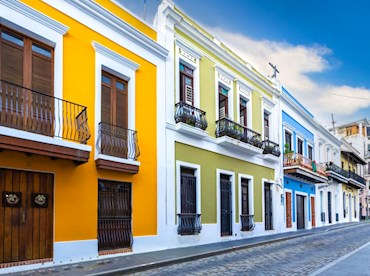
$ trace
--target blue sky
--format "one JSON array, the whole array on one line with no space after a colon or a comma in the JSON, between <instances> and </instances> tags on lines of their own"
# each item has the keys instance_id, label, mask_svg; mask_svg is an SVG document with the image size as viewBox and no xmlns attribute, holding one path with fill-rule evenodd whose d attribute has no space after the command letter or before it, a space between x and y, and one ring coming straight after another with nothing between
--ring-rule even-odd
<instances>
[{"instance_id":1,"label":"blue sky","mask_svg":"<svg viewBox=\"0 0 370 276\"><path fill-rule=\"evenodd\" d=\"M370 9L370 1L318 0L305 1L289 0L230 0L226 1L212 0L174 0L176 6L221 40L265 75L272 74L271 69L268 65L269 61L277 65L281 73L278 77L283 85L314 114L317 119L325 125L330 123L330 114L334 113L337 122L342 123L370 116L370 33L367 28L370 24L370 17L367 13ZM143 6L144 0L119 0L129 9L138 15L143 17ZM147 0L147 20L152 20L158 0Z\"/></svg>"}]
</instances>

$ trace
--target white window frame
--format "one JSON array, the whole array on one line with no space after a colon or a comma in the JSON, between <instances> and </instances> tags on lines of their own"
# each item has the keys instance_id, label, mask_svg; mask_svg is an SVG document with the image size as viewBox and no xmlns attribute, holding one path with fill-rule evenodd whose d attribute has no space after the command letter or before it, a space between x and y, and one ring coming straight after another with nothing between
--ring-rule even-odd
<instances>
[{"instance_id":1,"label":"white window frame","mask_svg":"<svg viewBox=\"0 0 370 276\"><path fill-rule=\"evenodd\" d=\"M309 223L310 221L308 215L308 202L309 194L305 192L303 192L296 190L294 194L295 198L294 197L295 205L295 225L297 230L297 216L298 214L297 209L298 211L297 202L297 195L303 196L304 198L304 203L305 207L304 211L305 221L304 229L306 229L309 227ZM312 213L311 215L311 220L312 218Z\"/></svg>"},{"instance_id":2,"label":"white window frame","mask_svg":"<svg viewBox=\"0 0 370 276\"><path fill-rule=\"evenodd\" d=\"M265 113L268 114L269 128L269 132L270 136L269 139L270 141L274 141L275 140L273 136L272 127L272 115L271 111L267 110L268 109L263 109L263 111L262 116L263 114L262 121L262 140L265 140L265 132L264 121L264 117Z\"/></svg>"},{"instance_id":3,"label":"white window frame","mask_svg":"<svg viewBox=\"0 0 370 276\"><path fill-rule=\"evenodd\" d=\"M306 146L307 144L306 149L306 157L309 158L308 154L309 150L308 152L309 145L312 149L312 161L315 160L315 151L314 147L312 143L308 141L306 141Z\"/></svg>"},{"instance_id":4,"label":"white window frame","mask_svg":"<svg viewBox=\"0 0 370 276\"><path fill-rule=\"evenodd\" d=\"M215 100L216 110L216 121L220 119L219 116L219 86L223 86L224 88L228 90L228 114L227 118L234 121L234 110L233 106L234 90L234 77L221 68L217 66L215 66L215 96L216 102Z\"/></svg>"},{"instance_id":5,"label":"white window frame","mask_svg":"<svg viewBox=\"0 0 370 276\"><path fill-rule=\"evenodd\" d=\"M254 217L254 197L253 195L254 191L253 186L254 188L254 176L245 174L238 173L238 178L239 198L239 207L238 205L239 211L239 222L240 220L240 216L242 213L242 201L241 197L242 193L242 187L241 182L242 178L244 179L248 179L248 198L249 210L250 214L248 215L253 215Z\"/></svg>"},{"instance_id":6,"label":"white window frame","mask_svg":"<svg viewBox=\"0 0 370 276\"><path fill-rule=\"evenodd\" d=\"M252 93L253 89L244 84L239 81L237 81L237 97L236 101L237 107L237 113L238 123L240 123L240 98L242 98L247 101L246 107L247 109L247 128L252 129L253 129L252 122L253 122L252 117Z\"/></svg>"},{"instance_id":7,"label":"white window frame","mask_svg":"<svg viewBox=\"0 0 370 276\"><path fill-rule=\"evenodd\" d=\"M283 137L284 141L283 148L283 153L285 150L285 144L287 144L286 138L285 136L285 132L287 132L291 134L291 142L290 140L291 150L294 151L295 151L295 145L291 143L295 142L294 141L294 131L293 131L287 127L284 127L283 130Z\"/></svg>"},{"instance_id":8,"label":"white window frame","mask_svg":"<svg viewBox=\"0 0 370 276\"><path fill-rule=\"evenodd\" d=\"M277 231L275 230L279 227L275 224L277 223L275 219L277 210L275 207L276 201L276 190L273 188L276 184L277 183L273 181L275 180L271 180L263 178L262 179L261 183L262 193L262 201L261 199L262 205L262 215L263 231ZM270 187L270 188L272 195L272 211L273 209L272 216L272 229L270 230L265 230L265 200L264 185L266 182L271 184Z\"/></svg>"},{"instance_id":9,"label":"white window frame","mask_svg":"<svg viewBox=\"0 0 370 276\"><path fill-rule=\"evenodd\" d=\"M275 141L276 139L272 130L273 129L274 129L273 125L273 121L272 119L273 115L274 103L269 99L265 97L262 97L262 101L261 102L262 106L261 108L262 112L261 117L262 115L262 133L261 133L263 141L265 139L264 120L264 114L267 113L269 117L269 129L270 137L269 137L271 141Z\"/></svg>"},{"instance_id":10,"label":"white window frame","mask_svg":"<svg viewBox=\"0 0 370 276\"><path fill-rule=\"evenodd\" d=\"M302 156L306 156L307 151L304 150L306 150L305 147L305 139L300 134L296 133L296 140L295 138L296 142L295 140L296 146L296 151L294 152L298 153L298 139L302 141Z\"/></svg>"},{"instance_id":11,"label":"white window frame","mask_svg":"<svg viewBox=\"0 0 370 276\"><path fill-rule=\"evenodd\" d=\"M180 63L181 63L193 70L193 95L194 107L200 108L200 67L199 62L200 64L201 55L192 49L183 42L179 40L175 40L175 87L176 91L175 96L175 104L180 102Z\"/></svg>"},{"instance_id":12,"label":"white window frame","mask_svg":"<svg viewBox=\"0 0 370 276\"><path fill-rule=\"evenodd\" d=\"M98 139L99 124L101 121L101 76L103 70L127 81L128 98L127 102L128 108L127 112L128 116L128 129L135 130L135 111L136 73L140 65L102 45L97 42L93 41L92 45L95 50L95 141L94 145L97 145ZM100 154L95 150L95 160L99 158L117 162L137 165L141 164L137 161Z\"/></svg>"},{"instance_id":13,"label":"white window frame","mask_svg":"<svg viewBox=\"0 0 370 276\"><path fill-rule=\"evenodd\" d=\"M216 214L217 214L216 222L218 227L217 229L220 229L221 224L220 215L221 215L220 211L221 203L220 182L220 174L223 174L231 176L230 177L232 193L231 197L232 199L231 203L232 213L232 235L230 236L221 237L221 238L225 238L232 237L237 231L238 233L240 229L237 228L236 221L236 215L235 208L236 210L235 201L235 173L232 171L225 170L221 169L216 169L216 180L217 206L217 210Z\"/></svg>"},{"instance_id":14,"label":"white window frame","mask_svg":"<svg viewBox=\"0 0 370 276\"><path fill-rule=\"evenodd\" d=\"M201 165L192 163L176 160L176 211L177 211L175 215L177 216L177 214L181 213L181 167L184 167L189 168L194 170L194 175L196 178L196 208L197 214L201 214ZM178 221L177 219L177 223L178 225Z\"/></svg>"}]
</instances>

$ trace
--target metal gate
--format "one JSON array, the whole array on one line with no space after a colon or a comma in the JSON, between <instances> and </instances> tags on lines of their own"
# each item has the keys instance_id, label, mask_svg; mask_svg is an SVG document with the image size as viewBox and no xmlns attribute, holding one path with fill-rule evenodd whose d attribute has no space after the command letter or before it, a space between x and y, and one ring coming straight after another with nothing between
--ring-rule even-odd
<instances>
[{"instance_id":1,"label":"metal gate","mask_svg":"<svg viewBox=\"0 0 370 276\"><path fill-rule=\"evenodd\" d=\"M220 209L221 217L221 236L225 236L232 235L232 199L231 182L228 175L221 175L220 180L221 204L221 211Z\"/></svg>"},{"instance_id":2,"label":"metal gate","mask_svg":"<svg viewBox=\"0 0 370 276\"><path fill-rule=\"evenodd\" d=\"M53 258L53 175L44 173L6 169L0 169L0 195L2 199L0 203L0 263L6 263L33 260L43 260Z\"/></svg>"},{"instance_id":3,"label":"metal gate","mask_svg":"<svg viewBox=\"0 0 370 276\"><path fill-rule=\"evenodd\" d=\"M99 251L123 248L131 248L132 244L132 240L131 213L132 213L131 206L131 183L116 182L99 180L98 187L99 191L98 198L98 247Z\"/></svg>"},{"instance_id":4,"label":"metal gate","mask_svg":"<svg viewBox=\"0 0 370 276\"><path fill-rule=\"evenodd\" d=\"M265 211L265 230L273 230L273 222L272 198L271 184L269 183L264 183L264 187Z\"/></svg>"}]
</instances>

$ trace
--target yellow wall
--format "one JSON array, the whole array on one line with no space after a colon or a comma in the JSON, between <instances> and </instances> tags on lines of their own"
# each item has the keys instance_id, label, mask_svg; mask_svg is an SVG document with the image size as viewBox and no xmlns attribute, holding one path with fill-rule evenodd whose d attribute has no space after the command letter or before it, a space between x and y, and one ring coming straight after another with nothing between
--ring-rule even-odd
<instances>
[{"instance_id":1,"label":"yellow wall","mask_svg":"<svg viewBox=\"0 0 370 276\"><path fill-rule=\"evenodd\" d=\"M54 210L55 214L55 241L85 240L97 238L97 207L98 197L97 190L98 178L105 179L132 182L133 232L134 236L147 235L155 235L157 227L156 182L156 91L156 67L152 64L90 29L82 25L73 19L55 10L41 1L25 0L23 2L39 11L64 24L70 28L64 39L63 62L63 99L87 106L89 127L92 135L87 144L93 147L89 161L77 167L72 161L58 160L52 160L46 157L34 155L30 157L22 153L7 151L0 153L0 166L12 168L42 171L55 173L55 184L54 188L55 200ZM133 175L105 170L97 170L94 161L94 151L95 131L94 127L95 93L95 52L91 44L93 40L141 65L136 74L136 126L141 154L138 160L141 164L138 175ZM134 18L128 19L129 15L121 10L120 15L138 27L143 27L143 32L149 32L142 25L136 22ZM117 10L111 5L106 5L112 10ZM96 1L102 3L108 1Z\"/></svg>"}]
</instances>

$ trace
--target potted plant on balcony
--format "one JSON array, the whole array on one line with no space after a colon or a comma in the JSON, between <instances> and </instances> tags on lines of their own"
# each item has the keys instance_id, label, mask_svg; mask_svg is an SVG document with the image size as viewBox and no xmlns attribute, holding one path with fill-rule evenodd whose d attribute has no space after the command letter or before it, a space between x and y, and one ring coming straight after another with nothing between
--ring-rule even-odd
<instances>
[{"instance_id":1,"label":"potted plant on balcony","mask_svg":"<svg viewBox=\"0 0 370 276\"><path fill-rule=\"evenodd\" d=\"M255 136L252 136L249 142L251 144L256 147L261 148L262 146L262 141L259 139L258 139L257 135L253 135Z\"/></svg>"}]
</instances>

